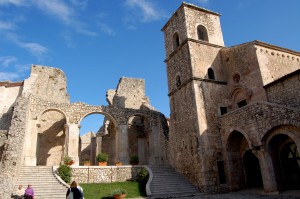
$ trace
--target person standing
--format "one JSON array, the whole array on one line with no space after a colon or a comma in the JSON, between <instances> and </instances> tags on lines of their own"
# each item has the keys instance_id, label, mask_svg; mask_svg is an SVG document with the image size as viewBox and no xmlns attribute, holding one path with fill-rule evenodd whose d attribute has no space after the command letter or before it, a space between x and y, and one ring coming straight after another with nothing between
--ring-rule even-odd
<instances>
[{"instance_id":1,"label":"person standing","mask_svg":"<svg viewBox=\"0 0 300 199\"><path fill-rule=\"evenodd\" d=\"M23 199L23 198L25 191L25 190L22 185L19 185L18 189L16 193L17 197L15 198L19 199Z\"/></svg>"},{"instance_id":2,"label":"person standing","mask_svg":"<svg viewBox=\"0 0 300 199\"><path fill-rule=\"evenodd\" d=\"M29 184L25 191L24 198L27 199L34 199L34 193L33 189L30 184Z\"/></svg>"},{"instance_id":3,"label":"person standing","mask_svg":"<svg viewBox=\"0 0 300 199\"><path fill-rule=\"evenodd\" d=\"M73 195L73 199L82 199L82 196L81 191L77 188L77 184L76 181L73 181L70 186L70 187L67 192L66 195L66 197L67 199L71 196L69 195Z\"/></svg>"},{"instance_id":4,"label":"person standing","mask_svg":"<svg viewBox=\"0 0 300 199\"><path fill-rule=\"evenodd\" d=\"M77 183L77 187L81 193L82 196L81 199L84 199L83 188L78 184L80 183Z\"/></svg>"}]
</instances>

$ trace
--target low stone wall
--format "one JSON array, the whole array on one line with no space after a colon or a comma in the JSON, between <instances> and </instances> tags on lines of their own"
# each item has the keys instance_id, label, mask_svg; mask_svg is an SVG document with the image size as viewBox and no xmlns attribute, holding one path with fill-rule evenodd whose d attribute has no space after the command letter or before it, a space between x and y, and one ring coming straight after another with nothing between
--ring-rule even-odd
<instances>
[{"instance_id":1,"label":"low stone wall","mask_svg":"<svg viewBox=\"0 0 300 199\"><path fill-rule=\"evenodd\" d=\"M72 176L71 181L75 181L81 183L105 183L118 182L122 182L130 180L136 180L136 177L139 172L145 166L135 166L127 165L125 166L72 166Z\"/></svg>"}]
</instances>

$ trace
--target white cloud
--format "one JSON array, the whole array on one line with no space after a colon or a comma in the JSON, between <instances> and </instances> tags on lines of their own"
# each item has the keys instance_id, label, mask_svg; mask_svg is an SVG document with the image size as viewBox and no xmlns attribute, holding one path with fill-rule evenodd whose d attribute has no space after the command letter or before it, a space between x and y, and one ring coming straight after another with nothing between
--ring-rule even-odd
<instances>
[{"instance_id":1,"label":"white cloud","mask_svg":"<svg viewBox=\"0 0 300 199\"><path fill-rule=\"evenodd\" d=\"M126 5L132 9L134 9L136 8L141 10L142 11L143 21L146 22L158 20L162 18L166 17L165 13L161 10L158 9L152 4L148 1L144 0L126 0L125 5Z\"/></svg>"},{"instance_id":2,"label":"white cloud","mask_svg":"<svg viewBox=\"0 0 300 199\"><path fill-rule=\"evenodd\" d=\"M104 23L99 22L98 25L100 27L101 31L111 36L116 35L116 32L106 24Z\"/></svg>"},{"instance_id":3,"label":"white cloud","mask_svg":"<svg viewBox=\"0 0 300 199\"><path fill-rule=\"evenodd\" d=\"M29 42L25 42L21 40L18 34L12 33L6 33L8 39L9 39L17 45L22 48L23 48L32 54L40 59L48 50L48 49L40 44L36 43Z\"/></svg>"},{"instance_id":4,"label":"white cloud","mask_svg":"<svg viewBox=\"0 0 300 199\"><path fill-rule=\"evenodd\" d=\"M3 67L7 67L12 63L17 61L17 58L12 56L3 56L5 57L0 57L0 65L5 66Z\"/></svg>"},{"instance_id":5,"label":"white cloud","mask_svg":"<svg viewBox=\"0 0 300 199\"><path fill-rule=\"evenodd\" d=\"M0 0L0 7L2 5L6 5L11 4L17 6L25 6L27 4L27 0Z\"/></svg>"},{"instance_id":6,"label":"white cloud","mask_svg":"<svg viewBox=\"0 0 300 199\"><path fill-rule=\"evenodd\" d=\"M10 22L8 22L0 21L0 31L1 31L5 30L3 31L11 30L15 29L15 24Z\"/></svg>"},{"instance_id":7,"label":"white cloud","mask_svg":"<svg viewBox=\"0 0 300 199\"><path fill-rule=\"evenodd\" d=\"M0 72L0 81L11 80L13 80L19 78L19 75L17 73L7 72Z\"/></svg>"}]
</instances>

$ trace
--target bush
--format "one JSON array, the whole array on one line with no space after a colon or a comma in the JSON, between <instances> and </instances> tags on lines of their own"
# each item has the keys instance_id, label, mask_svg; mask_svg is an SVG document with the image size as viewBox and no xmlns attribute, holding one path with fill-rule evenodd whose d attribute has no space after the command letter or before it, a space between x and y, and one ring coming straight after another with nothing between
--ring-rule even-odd
<instances>
[{"instance_id":1,"label":"bush","mask_svg":"<svg viewBox=\"0 0 300 199\"><path fill-rule=\"evenodd\" d=\"M121 189L120 188L112 190L111 194L112 196L116 195L127 194L127 191L125 189Z\"/></svg>"},{"instance_id":2,"label":"bush","mask_svg":"<svg viewBox=\"0 0 300 199\"><path fill-rule=\"evenodd\" d=\"M68 156L65 156L64 159L64 164L67 164L71 161L73 160Z\"/></svg>"},{"instance_id":3,"label":"bush","mask_svg":"<svg viewBox=\"0 0 300 199\"><path fill-rule=\"evenodd\" d=\"M70 183L72 175L71 170L71 168L69 166L65 165L61 165L58 169L57 171L59 176L60 176L62 180L63 180L67 183Z\"/></svg>"},{"instance_id":4,"label":"bush","mask_svg":"<svg viewBox=\"0 0 300 199\"><path fill-rule=\"evenodd\" d=\"M99 153L96 158L97 161L100 162L107 162L108 160L108 154L104 153Z\"/></svg>"},{"instance_id":5,"label":"bush","mask_svg":"<svg viewBox=\"0 0 300 199\"><path fill-rule=\"evenodd\" d=\"M149 174L147 170L143 168L142 168L137 175L137 181L141 183L146 184L148 180L149 176Z\"/></svg>"},{"instance_id":6,"label":"bush","mask_svg":"<svg viewBox=\"0 0 300 199\"><path fill-rule=\"evenodd\" d=\"M139 157L136 155L132 155L130 158L130 164L138 164L139 162Z\"/></svg>"}]
</instances>

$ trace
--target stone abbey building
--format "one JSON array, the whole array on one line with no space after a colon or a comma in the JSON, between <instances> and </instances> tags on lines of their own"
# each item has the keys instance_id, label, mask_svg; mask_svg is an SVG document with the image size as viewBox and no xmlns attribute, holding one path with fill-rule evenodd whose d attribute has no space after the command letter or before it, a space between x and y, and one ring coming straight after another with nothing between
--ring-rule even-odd
<instances>
[{"instance_id":1,"label":"stone abbey building","mask_svg":"<svg viewBox=\"0 0 300 199\"><path fill-rule=\"evenodd\" d=\"M164 33L166 56L165 62L167 67L169 100L171 112L170 119L170 163L202 191L216 191L223 188L234 190L252 187L261 187L267 192L275 192L290 189L300 189L300 72L300 53L290 50L258 41L254 41L230 47L225 48L220 23L219 14L187 3L183 3L162 29Z\"/></svg>"},{"instance_id":2,"label":"stone abbey building","mask_svg":"<svg viewBox=\"0 0 300 199\"><path fill-rule=\"evenodd\" d=\"M300 53L258 41L254 41L225 48L219 18L220 14L183 2L163 28L165 42L167 75L171 114L168 127L165 117L151 106L144 90L144 79L121 78L116 90L107 91L108 106L94 106L80 102L71 103L66 89L66 77L60 69L33 65L31 69L30 77L22 82L0 82L0 156L1 160L0 171L0 198L8 198L14 188L21 167L25 165L59 165L67 155L73 158L78 166L83 160L88 159L94 163L96 154L102 151L109 153L111 161L119 160L128 165L130 155L135 154L139 156L141 164L155 165L166 164L173 167L203 192L216 192L224 190L235 190L254 187L261 187L267 192L275 192L292 189L300 190ZM104 124L97 134L87 134L80 138L79 133L80 123L87 115L94 114L105 114Z\"/></svg>"}]
</instances>

